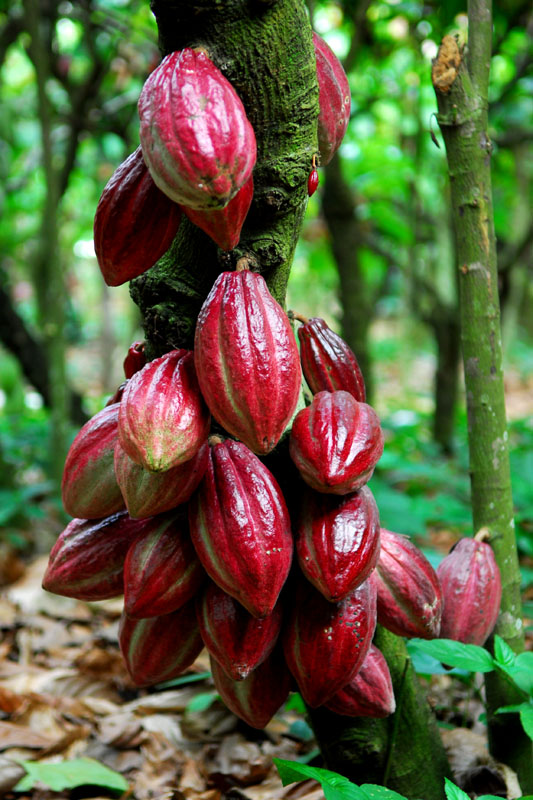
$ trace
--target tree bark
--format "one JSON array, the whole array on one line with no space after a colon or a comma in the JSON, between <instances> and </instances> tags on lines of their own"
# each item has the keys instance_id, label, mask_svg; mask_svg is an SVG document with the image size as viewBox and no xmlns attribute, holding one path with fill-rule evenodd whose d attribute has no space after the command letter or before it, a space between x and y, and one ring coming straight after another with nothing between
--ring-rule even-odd
<instances>
[{"instance_id":1,"label":"tree bark","mask_svg":"<svg viewBox=\"0 0 533 800\"><path fill-rule=\"evenodd\" d=\"M468 53L461 52L454 37L445 36L433 66L432 76L439 109L438 119L445 143L448 161L459 274L461 333L466 390L473 520L475 531L487 526L491 533L491 541L502 576L503 591L501 611L495 631L518 653L524 646L520 592L520 577L515 538L504 398L497 268L492 204L490 163L491 145L488 133L488 86L491 50L492 20L490 0L470 0L468 6L469 28ZM533 754L531 741L522 730L517 715L494 715L497 707L519 702L514 691L496 672L486 678L490 748L493 755L517 770L524 794L533 791Z\"/></svg>"}]
</instances>

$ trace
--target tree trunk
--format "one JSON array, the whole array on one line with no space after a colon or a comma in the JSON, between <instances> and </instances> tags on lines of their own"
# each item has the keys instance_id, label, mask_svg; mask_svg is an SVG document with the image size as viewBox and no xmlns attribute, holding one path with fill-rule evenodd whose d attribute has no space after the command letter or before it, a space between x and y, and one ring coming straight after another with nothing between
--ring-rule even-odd
<instances>
[{"instance_id":1,"label":"tree trunk","mask_svg":"<svg viewBox=\"0 0 533 800\"><path fill-rule=\"evenodd\" d=\"M492 206L490 160L491 144L488 136L487 101L491 48L492 20L490 0L470 0L468 6L469 28L468 55L460 51L454 38L448 35L443 39L432 73L439 109L438 121L445 141L449 169L459 275L461 330L466 389L473 518L474 529L489 528L492 538L491 542L502 576L503 591L501 611L496 630L517 653L524 648L520 592L520 576L515 539L504 398L497 268ZM494 756L517 770L524 794L533 791L533 760L532 743L522 729L517 715L494 715L497 707L518 702L516 693L496 672L486 678L490 746Z\"/></svg>"}]
</instances>

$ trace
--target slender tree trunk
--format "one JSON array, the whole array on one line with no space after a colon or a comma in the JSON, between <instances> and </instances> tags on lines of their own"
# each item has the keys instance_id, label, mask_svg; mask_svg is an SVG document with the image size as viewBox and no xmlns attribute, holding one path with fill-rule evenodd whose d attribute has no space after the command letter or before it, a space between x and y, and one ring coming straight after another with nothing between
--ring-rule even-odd
<instances>
[{"instance_id":1,"label":"slender tree trunk","mask_svg":"<svg viewBox=\"0 0 533 800\"><path fill-rule=\"evenodd\" d=\"M466 389L473 519L474 529L488 527L492 536L491 542L502 574L503 592L501 611L496 630L517 653L524 648L520 592L520 577L515 539L504 399L497 269L492 204L490 164L491 144L488 135L488 86L491 50L492 20L490 0L470 0L468 5L469 31L468 54L460 51L454 38L448 35L443 39L432 73L439 109L438 121L445 141L449 168L454 223L457 241L463 357ZM531 741L523 732L517 715L494 715L497 707L517 702L515 691L494 672L486 680L490 746L493 755L517 770L524 794L533 791L533 754Z\"/></svg>"}]
</instances>

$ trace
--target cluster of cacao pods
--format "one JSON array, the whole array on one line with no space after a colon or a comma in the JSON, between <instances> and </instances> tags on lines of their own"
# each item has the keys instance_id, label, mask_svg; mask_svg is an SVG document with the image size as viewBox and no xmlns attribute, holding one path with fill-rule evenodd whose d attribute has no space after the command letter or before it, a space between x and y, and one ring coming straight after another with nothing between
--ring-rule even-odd
<instances>
[{"instance_id":1,"label":"cluster of cacao pods","mask_svg":"<svg viewBox=\"0 0 533 800\"><path fill-rule=\"evenodd\" d=\"M363 377L351 348L320 319L299 318L300 351L288 316L272 297L263 278L240 259L237 270L220 273L198 316L193 351L178 348L146 363L143 343L133 343L124 362L125 381L107 405L78 432L66 459L62 487L64 507L74 517L53 548L43 584L50 591L85 600L99 600L125 594L118 641L132 680L142 686L173 679L190 666L205 645L210 655L214 682L227 706L253 727L264 727L295 686L308 704L350 715L386 716L394 710L394 696L387 662L372 642L377 621L401 636L438 637L442 619L448 635L465 636L452 619L465 617L464 598L476 606L475 641L490 632L482 610L489 601L492 627L499 603L497 570L488 567L492 554L486 543L460 544L441 567L442 582L422 553L406 537L380 528L378 509L368 484L384 446L378 417L367 403ZM104 278L114 286L148 269L169 248L183 212L223 249L235 248L253 195L254 133L236 91L201 50L186 50L168 55L149 78L140 97L141 147L116 172L103 193L95 219L95 245ZM323 160L327 163L340 143L349 117L349 90L339 64L325 43L315 37L320 94L319 138ZM302 408L302 372L314 397Z\"/></svg>"}]
</instances>

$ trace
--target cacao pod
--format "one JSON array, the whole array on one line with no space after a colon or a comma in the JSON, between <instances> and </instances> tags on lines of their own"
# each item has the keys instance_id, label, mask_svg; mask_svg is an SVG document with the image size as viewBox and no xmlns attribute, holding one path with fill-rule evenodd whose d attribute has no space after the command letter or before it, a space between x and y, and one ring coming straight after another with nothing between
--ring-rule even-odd
<instances>
[{"instance_id":1,"label":"cacao pod","mask_svg":"<svg viewBox=\"0 0 533 800\"><path fill-rule=\"evenodd\" d=\"M124 568L124 608L127 615L133 618L142 618L160 616L174 612L192 598L205 580L206 575L197 557L189 537L186 517L174 513L158 516L150 527L139 535L131 545L127 553Z\"/></svg>"},{"instance_id":2,"label":"cacao pod","mask_svg":"<svg viewBox=\"0 0 533 800\"><path fill-rule=\"evenodd\" d=\"M302 368L306 380L312 392L343 390L349 392L358 402L365 402L366 396L364 380L357 360L352 350L344 340L328 327L325 321L320 318L310 318L298 330Z\"/></svg>"},{"instance_id":3,"label":"cacao pod","mask_svg":"<svg viewBox=\"0 0 533 800\"><path fill-rule=\"evenodd\" d=\"M154 181L166 195L177 203L195 209L223 208L250 177L256 160L256 143L253 129L247 118L243 104L230 83L202 50L187 49L167 55L147 79L139 98L140 137L144 158Z\"/></svg>"},{"instance_id":4,"label":"cacao pod","mask_svg":"<svg viewBox=\"0 0 533 800\"><path fill-rule=\"evenodd\" d=\"M293 543L288 512L280 488L272 475L260 460L242 443L227 440L211 447L207 469L198 489L189 502L190 533L194 546L205 569L215 583L237 600L255 617L264 617L271 614L291 566Z\"/></svg>"},{"instance_id":5,"label":"cacao pod","mask_svg":"<svg viewBox=\"0 0 533 800\"><path fill-rule=\"evenodd\" d=\"M118 421L119 403L105 407L87 422L77 434L68 452L63 472L62 485L62 497L65 510L71 516L84 519L99 519L110 515L124 508L124 501L114 473L114 450L118 437Z\"/></svg>"},{"instance_id":6,"label":"cacao pod","mask_svg":"<svg viewBox=\"0 0 533 800\"><path fill-rule=\"evenodd\" d=\"M144 342L137 341L132 343L129 348L123 363L123 368L126 379L130 378L137 372L145 366L146 362L146 357L144 347Z\"/></svg>"},{"instance_id":7,"label":"cacao pod","mask_svg":"<svg viewBox=\"0 0 533 800\"><path fill-rule=\"evenodd\" d=\"M154 472L163 472L191 459L206 440L210 425L210 416L201 396L196 377L192 352L180 349L172 351L150 362L129 380L120 403L118 422L118 435L121 446L133 461Z\"/></svg>"},{"instance_id":8,"label":"cacao pod","mask_svg":"<svg viewBox=\"0 0 533 800\"><path fill-rule=\"evenodd\" d=\"M144 162L140 146L116 170L104 189L98 204L94 224L94 245L97 258L105 282L110 286L118 286L136 277L151 268L169 248L178 230L182 213L178 205L170 200L154 183Z\"/></svg>"},{"instance_id":9,"label":"cacao pod","mask_svg":"<svg viewBox=\"0 0 533 800\"><path fill-rule=\"evenodd\" d=\"M341 143L346 131L350 117L351 104L349 84L342 65L331 49L321 37L313 32L313 40L315 51L319 92L318 140L322 166L328 164Z\"/></svg>"},{"instance_id":10,"label":"cacao pod","mask_svg":"<svg viewBox=\"0 0 533 800\"><path fill-rule=\"evenodd\" d=\"M409 538L381 528L381 549L376 572L378 622L398 636L417 637L428 639L438 637L441 623L442 607L442 593L438 577L428 560Z\"/></svg>"},{"instance_id":11,"label":"cacao pod","mask_svg":"<svg viewBox=\"0 0 533 800\"><path fill-rule=\"evenodd\" d=\"M298 521L296 547L300 568L306 577L326 599L332 602L339 602L366 580L378 562L380 537L379 514L371 490L363 486L358 492L342 497L308 491L304 495Z\"/></svg>"},{"instance_id":12,"label":"cacao pod","mask_svg":"<svg viewBox=\"0 0 533 800\"><path fill-rule=\"evenodd\" d=\"M288 697L292 679L280 650L276 649L273 653L245 678L237 681L231 679L215 659L211 658L211 670L216 688L227 707L236 715L252 727L260 729L265 727L276 712Z\"/></svg>"},{"instance_id":13,"label":"cacao pod","mask_svg":"<svg viewBox=\"0 0 533 800\"><path fill-rule=\"evenodd\" d=\"M73 519L59 537L51 551L47 568L43 580L43 589L53 593L82 600L96 601L117 596L123 594L123 568L127 552L135 538L152 520L134 521L126 513L121 512L100 520Z\"/></svg>"},{"instance_id":14,"label":"cacao pod","mask_svg":"<svg viewBox=\"0 0 533 800\"><path fill-rule=\"evenodd\" d=\"M144 619L133 619L123 613L119 627L119 645L130 677L137 686L151 685L173 679L186 670L195 660L203 648L203 644L197 625L194 608L194 601L192 600L174 612L166 615Z\"/></svg>"},{"instance_id":15,"label":"cacao pod","mask_svg":"<svg viewBox=\"0 0 533 800\"><path fill-rule=\"evenodd\" d=\"M347 391L328 392L322 391L315 395L310 406L298 412L293 422L290 440L290 454L304 480L315 490L326 493L345 494L355 491L369 481L383 450L383 437L378 417L369 405L357 402Z\"/></svg>"},{"instance_id":16,"label":"cacao pod","mask_svg":"<svg viewBox=\"0 0 533 800\"><path fill-rule=\"evenodd\" d=\"M370 649L360 669L348 684L326 703L326 707L338 714L355 717L359 716L383 718L395 712L396 705L390 672L385 658L381 652L375 645L371 645Z\"/></svg>"},{"instance_id":17,"label":"cacao pod","mask_svg":"<svg viewBox=\"0 0 533 800\"><path fill-rule=\"evenodd\" d=\"M269 656L275 645L281 628L282 616L281 604L278 602L270 615L261 619L251 616L242 605L215 584L211 582L197 599L196 611L201 634L205 645L211 656L218 662L229 678L235 681L243 680Z\"/></svg>"},{"instance_id":18,"label":"cacao pod","mask_svg":"<svg viewBox=\"0 0 533 800\"><path fill-rule=\"evenodd\" d=\"M437 575L442 587L443 609L440 636L465 643L483 645L495 626L500 608L502 589L500 572L490 545L474 538L463 538L456 543L449 554L442 560L437 569Z\"/></svg>"},{"instance_id":19,"label":"cacao pod","mask_svg":"<svg viewBox=\"0 0 533 800\"><path fill-rule=\"evenodd\" d=\"M195 337L195 361L200 387L212 414L225 430L243 441L250 449L259 454L266 454L277 444L297 405L301 382L301 372L297 345L287 316L270 294L264 279L257 274L245 270L220 274L199 313Z\"/></svg>"},{"instance_id":20,"label":"cacao pod","mask_svg":"<svg viewBox=\"0 0 533 800\"><path fill-rule=\"evenodd\" d=\"M325 704L348 683L360 668L370 647L376 624L376 590L374 582L369 578L342 601L337 604L330 603L308 583L302 581L298 588L287 624L282 635L284 651L288 667L296 680L304 700L312 707Z\"/></svg>"},{"instance_id":21,"label":"cacao pod","mask_svg":"<svg viewBox=\"0 0 533 800\"><path fill-rule=\"evenodd\" d=\"M251 176L244 185L223 209L210 209L204 210L190 209L183 205L182 210L192 223L201 229L224 251L231 251L238 245L243 224L250 208L253 197L253 176Z\"/></svg>"},{"instance_id":22,"label":"cacao pod","mask_svg":"<svg viewBox=\"0 0 533 800\"><path fill-rule=\"evenodd\" d=\"M132 460L117 442L115 449L115 476L122 493L128 512L132 518L143 518L160 514L175 508L188 500L200 482L207 466L208 448L207 442L201 445L197 453L188 461L161 473L150 472Z\"/></svg>"}]
</instances>

